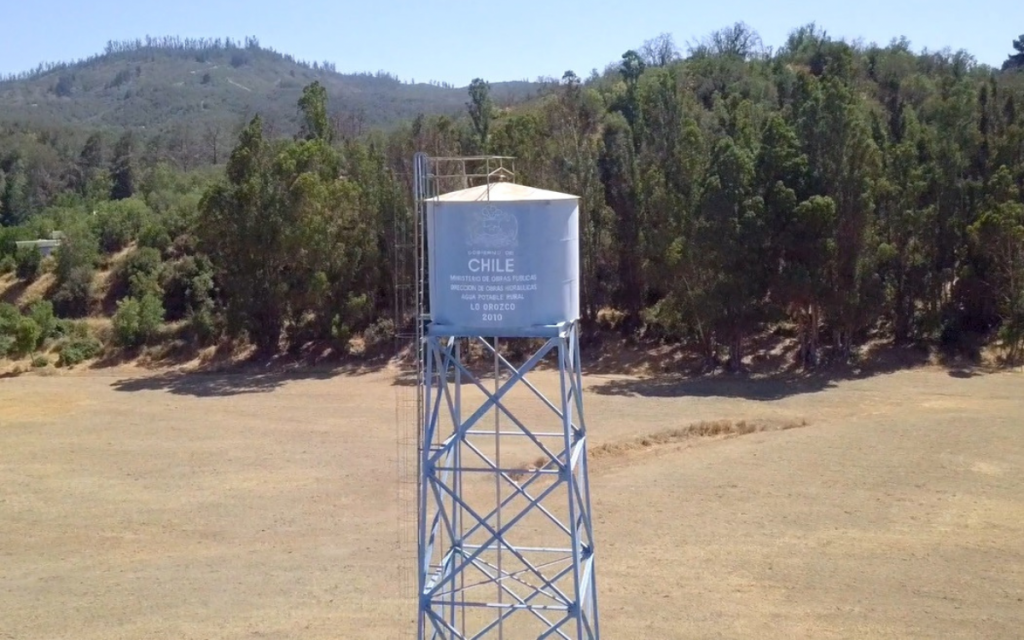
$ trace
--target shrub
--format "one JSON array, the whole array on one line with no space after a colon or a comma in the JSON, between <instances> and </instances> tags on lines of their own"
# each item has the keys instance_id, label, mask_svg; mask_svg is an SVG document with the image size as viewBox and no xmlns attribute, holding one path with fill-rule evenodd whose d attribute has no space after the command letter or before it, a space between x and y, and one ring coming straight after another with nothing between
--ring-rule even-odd
<instances>
[{"instance_id":1,"label":"shrub","mask_svg":"<svg viewBox=\"0 0 1024 640\"><path fill-rule=\"evenodd\" d=\"M138 237L147 220L152 216L152 212L143 200L135 197L103 203L97 212L95 219L95 227L100 247L106 252L111 253L121 250Z\"/></svg>"},{"instance_id":2,"label":"shrub","mask_svg":"<svg viewBox=\"0 0 1024 640\"><path fill-rule=\"evenodd\" d=\"M45 340L57 337L57 320L55 316L52 302L45 300L41 300L32 304L29 309L28 315L37 325L40 329L40 336L37 348L41 346Z\"/></svg>"},{"instance_id":3,"label":"shrub","mask_svg":"<svg viewBox=\"0 0 1024 640\"><path fill-rule=\"evenodd\" d=\"M53 297L53 306L58 315L69 318L78 318L87 316L92 295L92 283L94 273L92 267L77 267L70 272L67 279L61 283Z\"/></svg>"},{"instance_id":4,"label":"shrub","mask_svg":"<svg viewBox=\"0 0 1024 640\"><path fill-rule=\"evenodd\" d=\"M117 252L126 246L132 239L133 234L127 220L115 215L107 214L99 214L97 226L99 246L104 252L111 253Z\"/></svg>"},{"instance_id":5,"label":"shrub","mask_svg":"<svg viewBox=\"0 0 1024 640\"><path fill-rule=\"evenodd\" d=\"M355 295L350 294L341 305L341 312L331 316L331 322L329 328L329 337L335 349L342 353L348 353L349 343L352 337L359 334L368 328L371 305L369 297L365 294Z\"/></svg>"},{"instance_id":6,"label":"shrub","mask_svg":"<svg viewBox=\"0 0 1024 640\"><path fill-rule=\"evenodd\" d=\"M121 347L133 347L140 343L140 303L129 296L118 301L117 310L112 320L115 342Z\"/></svg>"},{"instance_id":7,"label":"shrub","mask_svg":"<svg viewBox=\"0 0 1024 640\"><path fill-rule=\"evenodd\" d=\"M331 336L334 347L341 353L347 353L349 348L349 343L352 336L352 332L348 325L344 323L340 315L336 315L332 318L331 329Z\"/></svg>"},{"instance_id":8,"label":"shrub","mask_svg":"<svg viewBox=\"0 0 1024 640\"><path fill-rule=\"evenodd\" d=\"M31 248L19 248L16 253L16 274L19 279L31 281L38 277L41 273L42 259L42 255L38 248L33 247Z\"/></svg>"},{"instance_id":9,"label":"shrub","mask_svg":"<svg viewBox=\"0 0 1024 640\"><path fill-rule=\"evenodd\" d=\"M150 340L156 333L164 319L164 309L159 299L150 293L139 299L129 297L118 301L118 309L113 318L113 324L115 340L119 346L130 348L138 347Z\"/></svg>"},{"instance_id":10,"label":"shrub","mask_svg":"<svg viewBox=\"0 0 1024 640\"><path fill-rule=\"evenodd\" d=\"M45 367L49 365L49 359L44 356L40 355L35 357L32 361L32 366L35 368L41 368Z\"/></svg>"},{"instance_id":11,"label":"shrub","mask_svg":"<svg viewBox=\"0 0 1024 640\"><path fill-rule=\"evenodd\" d=\"M381 318L372 324L365 330L363 336L367 350L376 348L392 340L395 336L395 326L392 318Z\"/></svg>"},{"instance_id":12,"label":"shrub","mask_svg":"<svg viewBox=\"0 0 1024 640\"><path fill-rule=\"evenodd\" d=\"M30 317L21 317L17 323L14 334L14 341L12 354L19 357L27 355L35 350L40 341L41 331L38 325Z\"/></svg>"},{"instance_id":13,"label":"shrub","mask_svg":"<svg viewBox=\"0 0 1024 640\"><path fill-rule=\"evenodd\" d=\"M144 295L140 301L140 321L139 326L145 340L148 340L155 336L165 319L165 312L160 298L154 295Z\"/></svg>"},{"instance_id":14,"label":"shrub","mask_svg":"<svg viewBox=\"0 0 1024 640\"><path fill-rule=\"evenodd\" d=\"M6 255L13 256L16 252L17 248L16 241L21 239L22 228L16 227L6 227L0 226L0 256Z\"/></svg>"},{"instance_id":15,"label":"shrub","mask_svg":"<svg viewBox=\"0 0 1024 640\"><path fill-rule=\"evenodd\" d=\"M164 305L169 319L174 320L186 317L190 312L197 312L201 309L212 306L214 285L212 263L204 256L189 256L178 261L164 271Z\"/></svg>"},{"instance_id":16,"label":"shrub","mask_svg":"<svg viewBox=\"0 0 1024 640\"><path fill-rule=\"evenodd\" d=\"M13 334L14 330L21 315L17 308L13 305L9 303L4 302L0 304L0 335L9 334Z\"/></svg>"},{"instance_id":17,"label":"shrub","mask_svg":"<svg viewBox=\"0 0 1024 640\"><path fill-rule=\"evenodd\" d=\"M16 271L17 267L17 262L13 256L7 255L0 258L0 275L5 275Z\"/></svg>"},{"instance_id":18,"label":"shrub","mask_svg":"<svg viewBox=\"0 0 1024 640\"><path fill-rule=\"evenodd\" d=\"M1017 365L1021 359L1022 347L1024 344L1024 318L1016 317L1005 318L997 333L999 340L1007 351L1006 358L1008 364Z\"/></svg>"},{"instance_id":19,"label":"shrub","mask_svg":"<svg viewBox=\"0 0 1024 640\"><path fill-rule=\"evenodd\" d=\"M0 357L4 357L15 350L16 335L21 316L16 307L8 303L0 303Z\"/></svg>"},{"instance_id":20,"label":"shrub","mask_svg":"<svg viewBox=\"0 0 1024 640\"><path fill-rule=\"evenodd\" d=\"M197 344L205 346L213 343L221 334L222 328L220 323L210 307L203 307L198 310L190 312L187 317L188 321L188 328L190 336Z\"/></svg>"},{"instance_id":21,"label":"shrub","mask_svg":"<svg viewBox=\"0 0 1024 640\"><path fill-rule=\"evenodd\" d=\"M149 220L143 227L139 234L138 243L140 247L148 247L158 250L162 254L166 253L172 244L172 240L166 226L157 220Z\"/></svg>"},{"instance_id":22,"label":"shrub","mask_svg":"<svg viewBox=\"0 0 1024 640\"><path fill-rule=\"evenodd\" d=\"M90 274L95 267L99 256L98 246L96 238L88 227L83 224L71 224L67 229L60 246L56 253L56 274L58 283L63 284L71 279L73 274L76 270L87 269Z\"/></svg>"},{"instance_id":23,"label":"shrub","mask_svg":"<svg viewBox=\"0 0 1024 640\"><path fill-rule=\"evenodd\" d=\"M76 336L61 344L58 350L58 366L64 367L73 366L91 358L98 356L102 351L102 344L94 337L90 336L78 337Z\"/></svg>"},{"instance_id":24,"label":"shrub","mask_svg":"<svg viewBox=\"0 0 1024 640\"><path fill-rule=\"evenodd\" d=\"M372 308L372 302L370 297L364 293L359 295L354 295L350 294L344 304L344 315L346 323L355 331L359 331L368 327Z\"/></svg>"},{"instance_id":25,"label":"shrub","mask_svg":"<svg viewBox=\"0 0 1024 640\"><path fill-rule=\"evenodd\" d=\"M118 298L127 297L141 298L148 294L162 296L163 292L160 282L160 277L163 270L163 264L161 255L159 251L150 247L143 247L133 251L128 255L118 271L114 284L114 293Z\"/></svg>"},{"instance_id":26,"label":"shrub","mask_svg":"<svg viewBox=\"0 0 1024 640\"><path fill-rule=\"evenodd\" d=\"M89 327L85 322L66 319L58 318L55 323L53 334L54 338L72 338L83 339L89 337L90 333Z\"/></svg>"}]
</instances>

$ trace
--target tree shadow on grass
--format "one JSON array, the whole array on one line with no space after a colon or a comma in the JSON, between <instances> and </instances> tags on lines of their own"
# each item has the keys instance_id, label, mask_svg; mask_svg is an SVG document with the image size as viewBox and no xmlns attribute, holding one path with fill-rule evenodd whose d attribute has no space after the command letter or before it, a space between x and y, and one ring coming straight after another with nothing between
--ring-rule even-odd
<instances>
[{"instance_id":1,"label":"tree shadow on grass","mask_svg":"<svg viewBox=\"0 0 1024 640\"><path fill-rule=\"evenodd\" d=\"M334 371L327 370L315 371L304 370L287 372L171 372L150 376L121 379L111 384L116 391L128 392L149 391L163 391L178 395L197 397L218 397L271 392L290 382L304 380L319 380L328 379L338 374Z\"/></svg>"},{"instance_id":2,"label":"tree shadow on grass","mask_svg":"<svg viewBox=\"0 0 1024 640\"><path fill-rule=\"evenodd\" d=\"M615 379L586 385L586 391L602 395L637 397L714 397L737 398L759 401L772 401L794 396L821 392L835 387L840 382L869 378L935 364L927 350L916 347L896 347L886 346L869 350L862 354L859 364L834 363L824 365L813 371L804 372L791 367L786 370L735 374L721 373L697 375L667 374L636 378ZM936 365L945 368L951 377L966 378L983 375L987 370L959 360L940 358Z\"/></svg>"},{"instance_id":3,"label":"tree shadow on grass","mask_svg":"<svg viewBox=\"0 0 1024 640\"><path fill-rule=\"evenodd\" d=\"M836 379L825 374L813 374L805 376L784 375L761 378L745 376L709 376L690 378L675 376L662 376L640 379L620 379L587 385L586 391L602 395L634 397L722 397L766 401L778 400L789 396L819 392L835 386Z\"/></svg>"},{"instance_id":4,"label":"tree shadow on grass","mask_svg":"<svg viewBox=\"0 0 1024 640\"><path fill-rule=\"evenodd\" d=\"M25 280L18 280L0 295L0 303L4 303L15 304L28 289L32 283Z\"/></svg>"},{"instance_id":5,"label":"tree shadow on grass","mask_svg":"<svg viewBox=\"0 0 1024 640\"><path fill-rule=\"evenodd\" d=\"M401 367L396 375L392 378L392 386L409 387L413 387L418 385L417 371L411 365L407 365Z\"/></svg>"},{"instance_id":6,"label":"tree shadow on grass","mask_svg":"<svg viewBox=\"0 0 1024 640\"><path fill-rule=\"evenodd\" d=\"M111 386L118 391L128 392L149 391L162 391L178 395L197 397L221 397L272 392L292 382L314 380L326 380L342 376L358 376L382 371L388 363L380 361L336 363L317 365L295 365L257 364L251 361L233 367L204 371L174 371L139 377L130 377L115 381Z\"/></svg>"},{"instance_id":7,"label":"tree shadow on grass","mask_svg":"<svg viewBox=\"0 0 1024 640\"><path fill-rule=\"evenodd\" d=\"M961 379L967 379L982 375L977 370L961 368L953 368L947 372L950 377Z\"/></svg>"},{"instance_id":8,"label":"tree shadow on grass","mask_svg":"<svg viewBox=\"0 0 1024 640\"><path fill-rule=\"evenodd\" d=\"M766 401L827 390L846 380L862 379L930 364L929 352L912 347L883 347L863 352L860 365L831 364L809 373L783 367L785 357L775 352L751 360L751 371L743 374L691 374L666 372L653 375L605 380L590 378L585 384L585 392L607 395L646 397L727 397ZM405 352L399 357L352 358L340 360L319 361L317 353L308 353L297 359L252 359L225 367L212 362L209 369L189 372L175 371L118 380L111 385L118 391L160 391L196 397L215 397L271 392L291 382L363 375L392 370L391 385L411 388L419 384L412 352ZM589 358L584 358L585 375L627 374L630 363L614 362L592 351ZM665 372L670 364L677 372L699 361L682 353L658 353L648 357ZM986 370L967 361L939 359L951 377L964 378L985 374ZM466 364L480 380L492 376L491 363L482 361ZM554 364L546 362L537 369L551 368ZM193 354L186 352L180 358L186 360Z\"/></svg>"}]
</instances>

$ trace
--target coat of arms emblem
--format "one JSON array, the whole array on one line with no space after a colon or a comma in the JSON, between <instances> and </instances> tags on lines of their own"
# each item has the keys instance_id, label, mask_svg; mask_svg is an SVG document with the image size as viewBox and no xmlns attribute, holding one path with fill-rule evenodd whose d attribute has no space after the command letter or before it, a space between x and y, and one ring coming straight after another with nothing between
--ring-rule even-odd
<instances>
[{"instance_id":1,"label":"coat of arms emblem","mask_svg":"<svg viewBox=\"0 0 1024 640\"><path fill-rule=\"evenodd\" d=\"M472 213L467 236L467 244L478 248L499 249L509 248L517 246L518 224L515 216L492 205L488 205L483 208Z\"/></svg>"}]
</instances>

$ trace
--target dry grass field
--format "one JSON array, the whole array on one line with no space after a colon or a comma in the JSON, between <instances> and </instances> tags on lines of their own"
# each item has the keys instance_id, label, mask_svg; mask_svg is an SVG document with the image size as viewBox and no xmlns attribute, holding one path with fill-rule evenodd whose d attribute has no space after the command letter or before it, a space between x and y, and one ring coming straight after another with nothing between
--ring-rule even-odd
<instances>
[{"instance_id":1,"label":"dry grass field","mask_svg":"<svg viewBox=\"0 0 1024 640\"><path fill-rule=\"evenodd\" d=\"M980 374L924 368L850 380L735 381L647 379L592 374L585 377L603 635L610 640L708 638L1022 638L1024 625L1024 375L1012 373ZM386 372L347 375L195 374L109 370L0 378L0 640L383 639L412 637L412 550L399 497L396 399L412 393ZM555 380L542 372L535 377L542 388Z\"/></svg>"}]
</instances>

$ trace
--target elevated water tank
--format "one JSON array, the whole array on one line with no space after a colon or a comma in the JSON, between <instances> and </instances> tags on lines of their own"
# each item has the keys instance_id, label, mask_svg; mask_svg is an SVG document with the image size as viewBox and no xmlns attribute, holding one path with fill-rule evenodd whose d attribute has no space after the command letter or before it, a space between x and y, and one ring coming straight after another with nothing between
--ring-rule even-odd
<instances>
[{"instance_id":1,"label":"elevated water tank","mask_svg":"<svg viewBox=\"0 0 1024 640\"><path fill-rule=\"evenodd\" d=\"M579 318L579 200L577 196L508 183L495 183L444 194L426 201L430 317L434 324L466 330L478 330L480 335L493 336L574 321Z\"/></svg>"}]
</instances>

